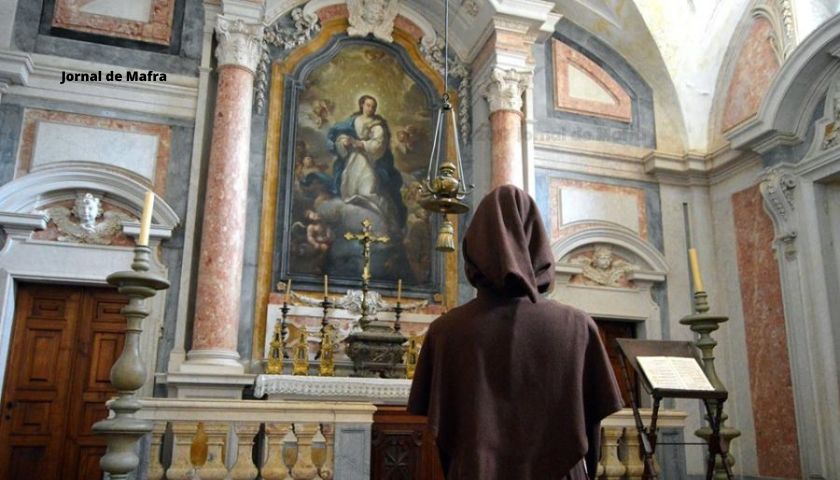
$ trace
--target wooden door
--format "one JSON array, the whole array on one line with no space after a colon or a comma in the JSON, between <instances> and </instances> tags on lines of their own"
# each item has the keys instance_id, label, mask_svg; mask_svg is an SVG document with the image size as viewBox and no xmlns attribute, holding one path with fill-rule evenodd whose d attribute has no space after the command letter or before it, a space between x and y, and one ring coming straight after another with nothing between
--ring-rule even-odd
<instances>
[{"instance_id":1,"label":"wooden door","mask_svg":"<svg viewBox=\"0 0 840 480\"><path fill-rule=\"evenodd\" d=\"M604 344L616 379L620 388L625 408L630 408L630 392L633 391L637 396L639 391L639 384L635 372L631 366L627 365L629 375L633 390L629 389L622 369L621 356L616 340L620 338L636 338L636 323L625 321L615 321L595 319L602 341Z\"/></svg>"},{"instance_id":2,"label":"wooden door","mask_svg":"<svg viewBox=\"0 0 840 480\"><path fill-rule=\"evenodd\" d=\"M0 420L0 480L11 480L24 478L53 479L102 479L98 461L104 451L104 439L93 436L90 428L93 423L106 417L104 402L115 393L109 386L109 369L122 349L125 322L118 311L127 301L121 296L107 289L20 284L18 290L15 319L2 402L2 416Z\"/></svg>"}]
</instances>

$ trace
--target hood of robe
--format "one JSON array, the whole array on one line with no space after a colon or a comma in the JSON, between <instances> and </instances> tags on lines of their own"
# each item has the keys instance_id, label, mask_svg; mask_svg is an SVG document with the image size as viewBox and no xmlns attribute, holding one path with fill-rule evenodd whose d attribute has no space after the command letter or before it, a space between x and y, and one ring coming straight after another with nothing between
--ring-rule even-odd
<instances>
[{"instance_id":1,"label":"hood of robe","mask_svg":"<svg viewBox=\"0 0 840 480\"><path fill-rule=\"evenodd\" d=\"M524 191L512 185L503 185L492 190L479 204L464 237L463 248L466 275L469 282L479 290L488 289L499 295L510 297L527 296L533 303L537 302L539 295L552 289L555 275L553 252L535 201Z\"/></svg>"}]
</instances>

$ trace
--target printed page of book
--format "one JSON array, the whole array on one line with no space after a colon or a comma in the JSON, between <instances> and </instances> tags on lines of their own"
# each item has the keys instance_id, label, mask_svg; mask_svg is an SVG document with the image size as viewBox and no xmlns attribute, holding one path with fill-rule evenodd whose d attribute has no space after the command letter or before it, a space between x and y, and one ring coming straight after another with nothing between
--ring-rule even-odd
<instances>
[{"instance_id":1,"label":"printed page of book","mask_svg":"<svg viewBox=\"0 0 840 480\"><path fill-rule=\"evenodd\" d=\"M686 357L652 356L638 356L636 360L654 389L712 391L714 390L700 366L694 358Z\"/></svg>"}]
</instances>

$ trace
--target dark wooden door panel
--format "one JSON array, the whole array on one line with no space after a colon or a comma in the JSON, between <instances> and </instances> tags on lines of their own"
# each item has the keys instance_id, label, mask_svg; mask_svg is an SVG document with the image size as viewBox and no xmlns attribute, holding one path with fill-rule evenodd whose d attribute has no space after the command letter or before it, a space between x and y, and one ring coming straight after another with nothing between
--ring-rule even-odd
<instances>
[{"instance_id":1,"label":"dark wooden door panel","mask_svg":"<svg viewBox=\"0 0 840 480\"><path fill-rule=\"evenodd\" d=\"M443 474L433 437L426 427L426 418L410 414L401 406L378 406L374 418L371 462L372 480L444 480Z\"/></svg>"},{"instance_id":2,"label":"dark wooden door panel","mask_svg":"<svg viewBox=\"0 0 840 480\"><path fill-rule=\"evenodd\" d=\"M56 286L39 286L19 285L14 327L2 403L3 415L0 419L0 479L31 478L58 478L55 459L62 457L68 394L67 387L72 369L76 329L78 322L81 290Z\"/></svg>"},{"instance_id":3,"label":"dark wooden door panel","mask_svg":"<svg viewBox=\"0 0 840 480\"><path fill-rule=\"evenodd\" d=\"M628 366L628 374L630 378L633 390L628 389L627 383L624 374L621 357L617 344L616 339L623 338L636 338L636 323L627 321L616 321L596 319L596 323L599 329L599 334L605 346L616 379L620 388L625 408L630 408L630 397L631 391L638 395L639 389L639 384L634 370Z\"/></svg>"},{"instance_id":4,"label":"dark wooden door panel","mask_svg":"<svg viewBox=\"0 0 840 480\"><path fill-rule=\"evenodd\" d=\"M109 289L20 284L18 288L15 319L5 385L2 395L2 416L0 420L0 480L15 480L24 478L80 480L101 480L99 460L105 451L105 441L91 432L92 424L106 417L105 401L116 393L110 386L110 368L123 349L125 322L119 310L128 302L124 297Z\"/></svg>"},{"instance_id":5,"label":"dark wooden door panel","mask_svg":"<svg viewBox=\"0 0 840 480\"><path fill-rule=\"evenodd\" d=\"M67 472L77 472L77 480L98 479L102 477L98 462L105 449L104 438L93 434L91 428L94 423L107 417L106 401L116 393L110 385L110 368L122 352L126 322L119 310L128 302L124 297L112 291L100 289L88 289L82 303L82 316L84 320L80 322L78 347L73 376L70 382L70 409L74 414L73 420L67 426L63 468Z\"/></svg>"}]
</instances>

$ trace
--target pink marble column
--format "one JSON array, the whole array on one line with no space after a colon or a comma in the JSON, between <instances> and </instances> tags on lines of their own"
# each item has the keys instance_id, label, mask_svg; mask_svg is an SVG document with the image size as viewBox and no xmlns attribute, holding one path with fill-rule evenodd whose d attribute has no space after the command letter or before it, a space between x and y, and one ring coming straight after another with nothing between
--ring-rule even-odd
<instances>
[{"instance_id":1,"label":"pink marble column","mask_svg":"<svg viewBox=\"0 0 840 480\"><path fill-rule=\"evenodd\" d=\"M258 57L262 27L219 16L217 27L218 45L216 53L219 65L218 84L207 179L193 327L192 349L188 352L186 366L210 366L215 372L220 367L230 367L224 371L241 371L243 366L238 362L237 341L240 313L240 298L244 248L251 116L254 75Z\"/></svg>"},{"instance_id":2,"label":"pink marble column","mask_svg":"<svg viewBox=\"0 0 840 480\"><path fill-rule=\"evenodd\" d=\"M520 112L509 110L497 110L490 115L490 121L492 141L491 150L492 161L491 166L491 187L494 188L500 185L512 184L524 189L524 171L522 137L522 116Z\"/></svg>"},{"instance_id":3,"label":"pink marble column","mask_svg":"<svg viewBox=\"0 0 840 480\"><path fill-rule=\"evenodd\" d=\"M497 67L491 72L491 77L484 90L490 109L491 145L491 188L505 184L512 184L524 189L525 168L523 157L523 131L522 96L526 88L530 85L531 73Z\"/></svg>"}]
</instances>

